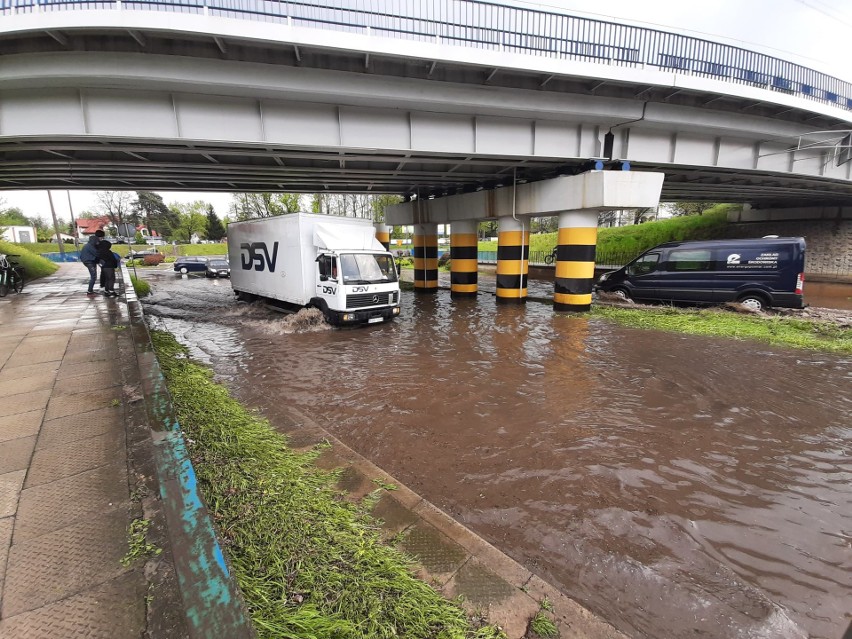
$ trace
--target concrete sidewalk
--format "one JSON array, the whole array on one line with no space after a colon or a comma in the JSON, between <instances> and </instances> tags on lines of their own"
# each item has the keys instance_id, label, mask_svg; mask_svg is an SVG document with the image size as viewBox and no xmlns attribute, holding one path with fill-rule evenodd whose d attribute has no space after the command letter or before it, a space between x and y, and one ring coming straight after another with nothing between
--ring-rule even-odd
<instances>
[{"instance_id":1,"label":"concrete sidewalk","mask_svg":"<svg viewBox=\"0 0 852 639\"><path fill-rule=\"evenodd\" d=\"M148 516L143 509L144 483L137 467L144 458L143 441L133 441L126 419L129 360L136 364L129 338L127 305L122 299L85 296L86 271L78 264L66 264L57 274L29 285L23 294L0 298L0 637L6 639L99 637L110 638L140 637L156 628L155 636L188 637L179 613L165 621L152 618L151 597L180 604L174 580L156 578L168 564L170 553L165 535L158 534L161 557L136 559L125 566L121 560L128 552L128 526L132 520Z\"/></svg>"}]
</instances>

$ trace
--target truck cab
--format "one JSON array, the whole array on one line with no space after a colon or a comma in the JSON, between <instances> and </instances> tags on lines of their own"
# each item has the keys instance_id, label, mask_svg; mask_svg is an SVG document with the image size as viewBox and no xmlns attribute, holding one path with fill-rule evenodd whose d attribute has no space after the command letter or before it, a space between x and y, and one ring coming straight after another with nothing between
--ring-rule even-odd
<instances>
[{"instance_id":1,"label":"truck cab","mask_svg":"<svg viewBox=\"0 0 852 639\"><path fill-rule=\"evenodd\" d=\"M335 325L342 325L383 322L399 314L400 295L396 265L391 253L369 250L348 251L340 250L323 250L317 255L315 272L316 292L311 304L321 309L329 322Z\"/></svg>"}]
</instances>

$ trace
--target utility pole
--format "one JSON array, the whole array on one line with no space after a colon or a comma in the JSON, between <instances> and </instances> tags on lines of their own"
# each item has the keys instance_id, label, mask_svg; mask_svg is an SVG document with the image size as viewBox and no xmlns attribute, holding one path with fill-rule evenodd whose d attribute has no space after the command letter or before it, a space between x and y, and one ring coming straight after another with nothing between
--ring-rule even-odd
<instances>
[{"instance_id":1,"label":"utility pole","mask_svg":"<svg viewBox=\"0 0 852 639\"><path fill-rule=\"evenodd\" d=\"M71 221L72 234L74 239L75 250L79 251L79 244L78 233L71 200L70 195L70 190L66 190L68 202Z\"/></svg>"},{"instance_id":2,"label":"utility pole","mask_svg":"<svg viewBox=\"0 0 852 639\"><path fill-rule=\"evenodd\" d=\"M62 262L65 262L65 253L63 243L61 236L53 202L52 197L50 190L47 190L50 206L52 216L58 245L59 248L60 258Z\"/></svg>"}]
</instances>

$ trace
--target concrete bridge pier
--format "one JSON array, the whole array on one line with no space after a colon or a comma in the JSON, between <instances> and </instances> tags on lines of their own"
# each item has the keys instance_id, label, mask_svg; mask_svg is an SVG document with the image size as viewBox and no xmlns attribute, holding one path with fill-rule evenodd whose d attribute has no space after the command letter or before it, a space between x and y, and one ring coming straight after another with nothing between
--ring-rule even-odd
<instances>
[{"instance_id":1,"label":"concrete bridge pier","mask_svg":"<svg viewBox=\"0 0 852 639\"><path fill-rule=\"evenodd\" d=\"M496 299L498 303L525 303L527 296L528 263L529 255L529 220L522 218L517 218L510 216L498 217L498 241L496 279Z\"/></svg>"},{"instance_id":2,"label":"concrete bridge pier","mask_svg":"<svg viewBox=\"0 0 852 639\"><path fill-rule=\"evenodd\" d=\"M422 223L414 225L413 251L414 263L414 280L415 292L438 292L438 255L437 232L437 223Z\"/></svg>"},{"instance_id":3,"label":"concrete bridge pier","mask_svg":"<svg viewBox=\"0 0 852 639\"><path fill-rule=\"evenodd\" d=\"M574 210L560 213L558 217L558 231L554 297L554 310L559 311L585 312L590 310L593 286L595 279L594 274L598 216L598 210Z\"/></svg>"},{"instance_id":4,"label":"concrete bridge pier","mask_svg":"<svg viewBox=\"0 0 852 639\"><path fill-rule=\"evenodd\" d=\"M389 250L390 244L391 228L387 224L381 223L375 223L375 235L377 240L383 245L386 250Z\"/></svg>"},{"instance_id":5,"label":"concrete bridge pier","mask_svg":"<svg viewBox=\"0 0 852 639\"><path fill-rule=\"evenodd\" d=\"M478 290L478 249L477 222L470 220L451 222L451 297L476 297Z\"/></svg>"}]
</instances>

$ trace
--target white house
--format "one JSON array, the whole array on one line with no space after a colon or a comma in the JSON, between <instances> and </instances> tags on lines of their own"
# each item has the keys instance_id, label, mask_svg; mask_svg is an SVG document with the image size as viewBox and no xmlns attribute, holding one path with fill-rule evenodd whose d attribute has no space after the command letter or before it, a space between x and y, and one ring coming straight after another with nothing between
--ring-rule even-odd
<instances>
[{"instance_id":1,"label":"white house","mask_svg":"<svg viewBox=\"0 0 852 639\"><path fill-rule=\"evenodd\" d=\"M34 243L38 241L35 227L29 226L8 226L0 225L0 237L7 241L17 243Z\"/></svg>"}]
</instances>

